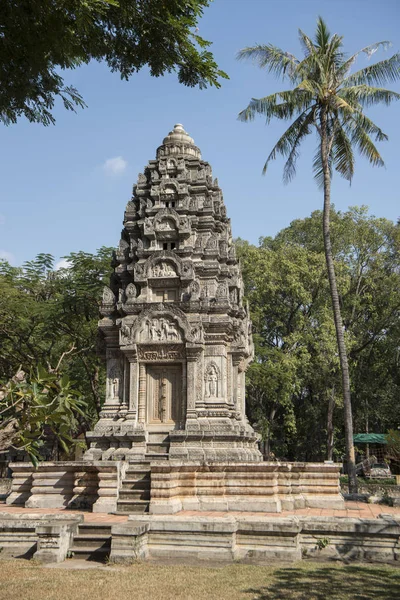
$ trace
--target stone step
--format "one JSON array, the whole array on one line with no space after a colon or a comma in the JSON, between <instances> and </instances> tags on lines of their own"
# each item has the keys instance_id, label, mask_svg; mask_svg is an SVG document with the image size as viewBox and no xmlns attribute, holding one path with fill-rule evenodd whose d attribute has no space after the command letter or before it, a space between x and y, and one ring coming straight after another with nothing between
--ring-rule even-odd
<instances>
[{"instance_id":1,"label":"stone step","mask_svg":"<svg viewBox=\"0 0 400 600\"><path fill-rule=\"evenodd\" d=\"M127 478L131 474L136 476L136 475L140 476L145 475L150 475L150 465L148 466L136 466L129 465L129 466L125 473L125 478Z\"/></svg>"},{"instance_id":2,"label":"stone step","mask_svg":"<svg viewBox=\"0 0 400 600\"><path fill-rule=\"evenodd\" d=\"M168 460L169 456L169 454L155 453L146 452L146 458L147 458L152 461L157 460Z\"/></svg>"},{"instance_id":3,"label":"stone step","mask_svg":"<svg viewBox=\"0 0 400 600\"><path fill-rule=\"evenodd\" d=\"M150 493L149 489L141 490L140 489L134 490L127 490L123 489L119 491L119 501L132 500L145 500L149 501L150 499Z\"/></svg>"},{"instance_id":4,"label":"stone step","mask_svg":"<svg viewBox=\"0 0 400 600\"><path fill-rule=\"evenodd\" d=\"M143 500L119 500L117 504L117 514L143 513L148 512L149 506L149 501Z\"/></svg>"},{"instance_id":5,"label":"stone step","mask_svg":"<svg viewBox=\"0 0 400 600\"><path fill-rule=\"evenodd\" d=\"M111 529L112 525L107 523L103 524L101 523L81 523L79 527L78 535L95 535L100 536L107 537L111 536Z\"/></svg>"},{"instance_id":6,"label":"stone step","mask_svg":"<svg viewBox=\"0 0 400 600\"><path fill-rule=\"evenodd\" d=\"M133 479L125 479L123 480L121 485L123 490L136 489L150 489L151 485L151 481L150 478L136 479L131 478Z\"/></svg>"},{"instance_id":7,"label":"stone step","mask_svg":"<svg viewBox=\"0 0 400 600\"><path fill-rule=\"evenodd\" d=\"M135 480L150 479L150 469L149 469L145 471L135 471L127 470L125 474L125 476L123 480Z\"/></svg>"},{"instance_id":8,"label":"stone step","mask_svg":"<svg viewBox=\"0 0 400 600\"><path fill-rule=\"evenodd\" d=\"M72 546L69 550L72 559L82 559L92 561L103 562L107 559L110 554L111 546L94 549L90 547L78 546L80 547Z\"/></svg>"},{"instance_id":9,"label":"stone step","mask_svg":"<svg viewBox=\"0 0 400 600\"><path fill-rule=\"evenodd\" d=\"M79 534L74 536L72 548L90 548L93 550L103 549L106 548L110 548L111 544L111 536L98 535L94 534Z\"/></svg>"}]
</instances>

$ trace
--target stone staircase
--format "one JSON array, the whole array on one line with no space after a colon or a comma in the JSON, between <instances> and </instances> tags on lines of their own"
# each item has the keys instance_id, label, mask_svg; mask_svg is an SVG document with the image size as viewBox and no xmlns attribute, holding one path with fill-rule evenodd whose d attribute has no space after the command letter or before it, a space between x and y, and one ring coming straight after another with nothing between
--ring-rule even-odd
<instances>
[{"instance_id":1,"label":"stone staircase","mask_svg":"<svg viewBox=\"0 0 400 600\"><path fill-rule=\"evenodd\" d=\"M150 474L150 462L144 462L130 463L127 469L119 491L119 496L117 504L117 514L143 513L149 511L150 495L150 487L151 483Z\"/></svg>"},{"instance_id":2,"label":"stone staircase","mask_svg":"<svg viewBox=\"0 0 400 600\"><path fill-rule=\"evenodd\" d=\"M105 562L110 554L111 548L111 525L98 523L83 523L79 525L78 534L75 534L72 545L68 550L72 559L81 559L100 562Z\"/></svg>"}]
</instances>

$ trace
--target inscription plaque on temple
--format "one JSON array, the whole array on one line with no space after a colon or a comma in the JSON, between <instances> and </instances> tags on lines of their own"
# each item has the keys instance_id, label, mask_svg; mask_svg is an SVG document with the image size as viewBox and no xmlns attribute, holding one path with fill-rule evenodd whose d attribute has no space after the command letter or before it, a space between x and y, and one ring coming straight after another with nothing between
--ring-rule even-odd
<instances>
[{"instance_id":1,"label":"inscription plaque on temple","mask_svg":"<svg viewBox=\"0 0 400 600\"><path fill-rule=\"evenodd\" d=\"M109 286L104 289L99 329L107 367L106 399L98 422L88 437L91 443L85 459L113 458L113 447L127 460L144 460L158 444L166 449L168 459L215 461L258 461L262 459L257 447L257 436L247 420L245 409L245 371L253 356L251 326L247 309L243 302L243 284L222 192L209 164L203 160L199 149L181 125L175 125L137 180L126 208L120 242L114 256L114 272Z\"/></svg>"}]
</instances>

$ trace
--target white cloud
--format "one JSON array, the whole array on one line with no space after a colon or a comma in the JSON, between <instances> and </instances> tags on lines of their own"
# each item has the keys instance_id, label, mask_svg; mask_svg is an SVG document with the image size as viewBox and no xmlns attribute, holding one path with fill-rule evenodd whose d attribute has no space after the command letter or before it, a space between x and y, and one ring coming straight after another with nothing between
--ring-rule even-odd
<instances>
[{"instance_id":1,"label":"white cloud","mask_svg":"<svg viewBox=\"0 0 400 600\"><path fill-rule=\"evenodd\" d=\"M0 250L0 259L1 259L5 260L11 264L15 263L15 258L13 254L9 252L4 250Z\"/></svg>"},{"instance_id":2,"label":"white cloud","mask_svg":"<svg viewBox=\"0 0 400 600\"><path fill-rule=\"evenodd\" d=\"M110 158L105 161L103 165L103 169L107 175L113 176L117 175L121 175L125 170L127 166L127 161L121 156L117 156L119 157Z\"/></svg>"},{"instance_id":3,"label":"white cloud","mask_svg":"<svg viewBox=\"0 0 400 600\"><path fill-rule=\"evenodd\" d=\"M71 264L68 260L64 259L60 259L55 265L54 269L56 270L56 271L60 269L68 268L72 265Z\"/></svg>"},{"instance_id":4,"label":"white cloud","mask_svg":"<svg viewBox=\"0 0 400 600\"><path fill-rule=\"evenodd\" d=\"M2 214L0 214L0 225L4 225L6 221L5 216Z\"/></svg>"}]
</instances>

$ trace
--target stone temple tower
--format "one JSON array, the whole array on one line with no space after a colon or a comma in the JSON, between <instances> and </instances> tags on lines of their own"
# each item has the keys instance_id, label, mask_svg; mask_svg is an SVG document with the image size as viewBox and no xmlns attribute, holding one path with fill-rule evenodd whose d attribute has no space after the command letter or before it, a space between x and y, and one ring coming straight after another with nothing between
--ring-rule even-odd
<instances>
[{"instance_id":1,"label":"stone temple tower","mask_svg":"<svg viewBox=\"0 0 400 600\"><path fill-rule=\"evenodd\" d=\"M100 326L107 368L106 399L98 422L88 437L91 445L84 458L88 460L118 459L136 461L166 458L194 461L261 461L261 455L257 447L257 436L247 420L245 410L245 371L253 356L251 325L247 308L243 305L243 284L221 190L209 164L202 160L200 150L179 123L165 138L133 189L133 195L126 208L120 242L114 258L114 270L109 287L104 288Z\"/></svg>"}]
</instances>

